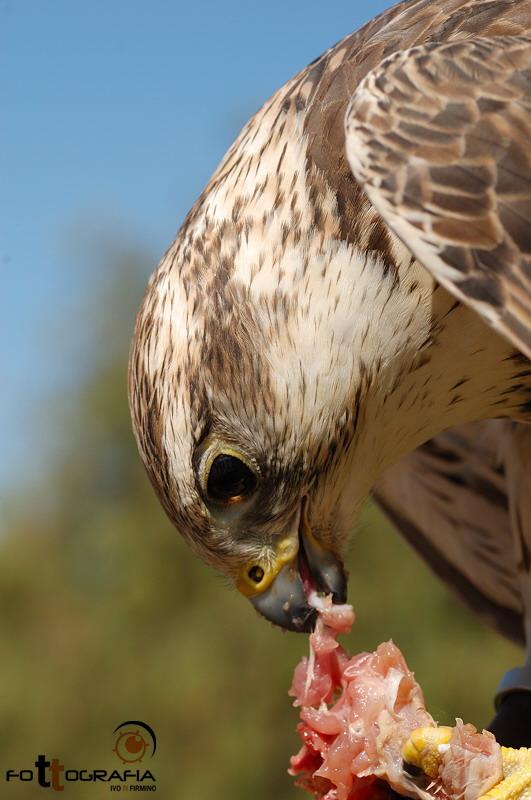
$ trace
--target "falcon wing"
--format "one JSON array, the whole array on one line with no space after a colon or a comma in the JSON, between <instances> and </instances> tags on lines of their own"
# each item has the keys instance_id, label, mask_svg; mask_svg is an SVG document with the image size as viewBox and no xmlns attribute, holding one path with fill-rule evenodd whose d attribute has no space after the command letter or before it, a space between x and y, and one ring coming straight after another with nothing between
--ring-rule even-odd
<instances>
[{"instance_id":1,"label":"falcon wing","mask_svg":"<svg viewBox=\"0 0 531 800\"><path fill-rule=\"evenodd\" d=\"M524 36L495 36L428 44L396 53L370 72L354 93L346 117L346 151L352 169L377 211L417 258L452 294L475 310L526 355L531 357L531 38Z\"/></svg>"},{"instance_id":2,"label":"falcon wing","mask_svg":"<svg viewBox=\"0 0 531 800\"><path fill-rule=\"evenodd\" d=\"M386 471L376 486L374 496L381 508L411 545L445 583L450 586L472 611L497 630L521 645L524 641L523 610L519 579L519 559L515 552L511 530L508 476L504 457L513 436L521 439L521 430L515 432L513 424L504 420L489 420L466 424L445 432L410 454ZM519 423L518 429L527 428Z\"/></svg>"}]
</instances>

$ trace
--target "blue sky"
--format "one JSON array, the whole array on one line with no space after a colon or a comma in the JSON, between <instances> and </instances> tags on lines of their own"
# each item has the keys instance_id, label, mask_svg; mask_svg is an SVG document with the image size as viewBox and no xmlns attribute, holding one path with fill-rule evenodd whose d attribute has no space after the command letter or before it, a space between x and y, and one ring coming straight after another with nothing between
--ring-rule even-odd
<instances>
[{"instance_id":1,"label":"blue sky","mask_svg":"<svg viewBox=\"0 0 531 800\"><path fill-rule=\"evenodd\" d=\"M185 2L178 0L0 0L0 267L3 272L0 315L3 437L0 485L13 486L42 469L51 408L89 366L90 354L76 325L76 310L98 277L98 270L83 266L78 250L88 241L115 234L155 254L154 264L167 248L185 215L240 128L266 98L301 68L334 43L391 4L374 0L271 0L259 3L240 0Z\"/></svg>"}]
</instances>

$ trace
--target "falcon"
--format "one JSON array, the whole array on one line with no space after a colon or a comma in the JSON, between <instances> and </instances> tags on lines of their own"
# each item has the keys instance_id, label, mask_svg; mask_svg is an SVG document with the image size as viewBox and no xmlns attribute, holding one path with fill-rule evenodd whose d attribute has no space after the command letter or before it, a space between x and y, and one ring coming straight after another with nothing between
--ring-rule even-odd
<instances>
[{"instance_id":1,"label":"falcon","mask_svg":"<svg viewBox=\"0 0 531 800\"><path fill-rule=\"evenodd\" d=\"M263 616L284 628L308 632L316 621L309 591L327 592L339 603L346 597L345 548L361 507L370 492L407 540L469 607L489 624L527 647L524 665L504 676L493 730L503 745L531 745L531 368L531 0L405 0L338 43L279 90L246 125L199 198L151 280L137 319L130 360L130 400L134 428L142 458L165 510L194 552L230 579Z\"/></svg>"}]
</instances>

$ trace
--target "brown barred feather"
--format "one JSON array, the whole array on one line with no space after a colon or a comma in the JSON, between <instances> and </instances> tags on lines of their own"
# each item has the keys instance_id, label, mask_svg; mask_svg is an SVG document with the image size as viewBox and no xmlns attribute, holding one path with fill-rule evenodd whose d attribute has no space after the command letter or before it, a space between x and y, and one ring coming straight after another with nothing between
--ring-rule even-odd
<instances>
[{"instance_id":1,"label":"brown barred feather","mask_svg":"<svg viewBox=\"0 0 531 800\"><path fill-rule=\"evenodd\" d=\"M405 0L341 41L281 88L247 124L206 187L151 280L137 320L130 361L130 404L139 450L165 509L196 554L234 580L250 558L271 559L303 501L316 539L334 552L343 552L361 505L376 484L376 497L404 534L450 585L489 622L514 638L531 637L531 521L529 514L531 375L529 360L529 259L530 255L529 68L530 0ZM256 497L224 515L207 504L197 459L211 441L221 442L246 458L258 475ZM344 120L351 98L346 143L356 179L347 160Z\"/></svg>"}]
</instances>

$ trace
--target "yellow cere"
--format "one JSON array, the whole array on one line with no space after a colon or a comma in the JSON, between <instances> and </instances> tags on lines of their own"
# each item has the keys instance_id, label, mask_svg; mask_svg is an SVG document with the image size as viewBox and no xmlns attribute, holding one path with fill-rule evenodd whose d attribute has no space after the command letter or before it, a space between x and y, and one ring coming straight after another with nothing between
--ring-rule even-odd
<instances>
[{"instance_id":1,"label":"yellow cere","mask_svg":"<svg viewBox=\"0 0 531 800\"><path fill-rule=\"evenodd\" d=\"M278 543L277 550L273 562L252 562L245 566L236 580L235 585L239 592L246 597L250 597L261 593L267 589L284 566L295 559L299 548L298 535L291 533ZM252 570L257 567L263 571L263 577L259 582L252 578ZM254 573L256 575L256 569Z\"/></svg>"}]
</instances>

